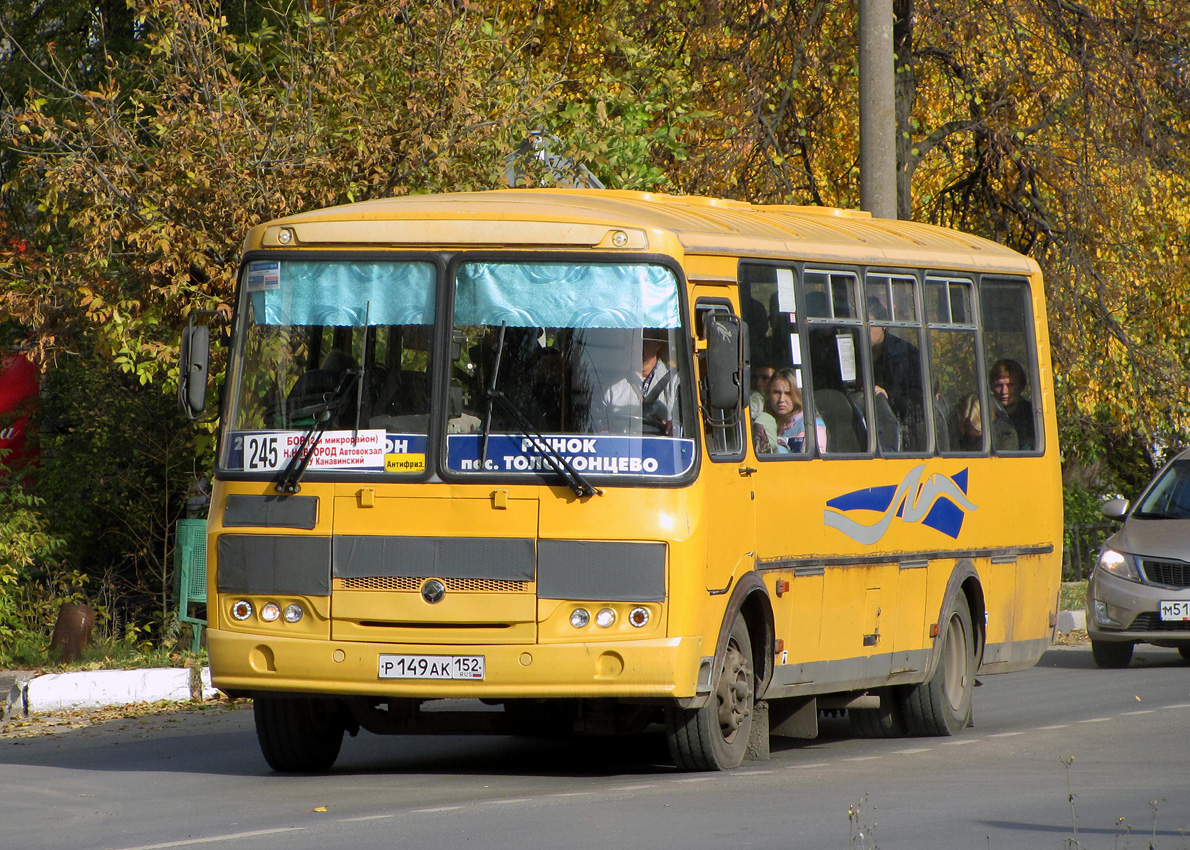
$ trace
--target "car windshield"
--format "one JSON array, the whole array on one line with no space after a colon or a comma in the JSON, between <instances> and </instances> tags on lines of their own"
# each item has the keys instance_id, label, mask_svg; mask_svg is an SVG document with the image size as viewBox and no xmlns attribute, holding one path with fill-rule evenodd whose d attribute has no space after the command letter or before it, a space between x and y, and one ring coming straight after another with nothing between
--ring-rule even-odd
<instances>
[{"instance_id":1,"label":"car windshield","mask_svg":"<svg viewBox=\"0 0 1190 850\"><path fill-rule=\"evenodd\" d=\"M1170 465L1152 485L1139 504L1133 516L1144 519L1190 519L1190 459L1176 461Z\"/></svg>"},{"instance_id":2,"label":"car windshield","mask_svg":"<svg viewBox=\"0 0 1190 850\"><path fill-rule=\"evenodd\" d=\"M687 397L691 388L682 341L677 278L665 267L637 264L485 262L461 264L455 276L454 339L460 354L450 380L451 417L449 421L448 466L452 471L529 472L544 469L549 451L560 453L578 472L589 475L621 474L680 475L694 464Z\"/></svg>"}]
</instances>

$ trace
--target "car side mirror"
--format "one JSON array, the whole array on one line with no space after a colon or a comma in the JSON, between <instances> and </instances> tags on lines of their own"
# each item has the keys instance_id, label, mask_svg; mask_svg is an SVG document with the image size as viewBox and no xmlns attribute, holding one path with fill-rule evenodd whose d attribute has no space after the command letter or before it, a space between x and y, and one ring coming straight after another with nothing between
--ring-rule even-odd
<instances>
[{"instance_id":1,"label":"car side mirror","mask_svg":"<svg viewBox=\"0 0 1190 850\"><path fill-rule=\"evenodd\" d=\"M190 419L197 419L206 407L207 384L209 364L210 328L204 325L195 325L191 315L190 324L183 330L179 354L179 368L178 399L181 410Z\"/></svg>"},{"instance_id":2,"label":"car side mirror","mask_svg":"<svg viewBox=\"0 0 1190 850\"><path fill-rule=\"evenodd\" d=\"M742 329L739 317L725 313L711 313L705 317L705 329L707 340L707 377L708 403L711 408L722 410L735 409L739 405L744 384L744 366L742 356Z\"/></svg>"},{"instance_id":3,"label":"car side mirror","mask_svg":"<svg viewBox=\"0 0 1190 850\"><path fill-rule=\"evenodd\" d=\"M1100 506L1101 514L1110 519L1120 520L1124 518L1128 512L1130 502L1126 499L1118 498L1107 501Z\"/></svg>"}]
</instances>

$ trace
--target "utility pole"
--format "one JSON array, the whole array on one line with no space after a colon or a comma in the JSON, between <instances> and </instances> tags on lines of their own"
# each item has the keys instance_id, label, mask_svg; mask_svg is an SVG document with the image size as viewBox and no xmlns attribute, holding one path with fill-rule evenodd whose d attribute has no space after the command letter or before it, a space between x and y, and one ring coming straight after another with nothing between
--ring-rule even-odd
<instances>
[{"instance_id":1,"label":"utility pole","mask_svg":"<svg viewBox=\"0 0 1190 850\"><path fill-rule=\"evenodd\" d=\"M897 219L896 136L893 41L893 0L859 0L859 87L861 208L875 217Z\"/></svg>"}]
</instances>

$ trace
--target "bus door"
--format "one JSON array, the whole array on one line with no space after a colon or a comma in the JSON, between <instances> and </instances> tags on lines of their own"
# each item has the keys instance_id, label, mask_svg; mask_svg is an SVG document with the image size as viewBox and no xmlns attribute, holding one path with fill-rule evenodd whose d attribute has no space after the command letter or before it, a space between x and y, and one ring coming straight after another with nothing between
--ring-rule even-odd
<instances>
[{"instance_id":1,"label":"bus door","mask_svg":"<svg viewBox=\"0 0 1190 850\"><path fill-rule=\"evenodd\" d=\"M727 592L744 571L753 566L755 543L755 494L752 480L757 470L747 464L745 420L747 396L743 388L746 382L742 346L737 364L742 386L735 408L713 408L707 395L708 362L707 353L708 317L715 314L735 317L734 309L717 288L695 287L695 332L698 337L698 367L706 456L700 477L707 533L707 555L706 586L710 592Z\"/></svg>"}]
</instances>

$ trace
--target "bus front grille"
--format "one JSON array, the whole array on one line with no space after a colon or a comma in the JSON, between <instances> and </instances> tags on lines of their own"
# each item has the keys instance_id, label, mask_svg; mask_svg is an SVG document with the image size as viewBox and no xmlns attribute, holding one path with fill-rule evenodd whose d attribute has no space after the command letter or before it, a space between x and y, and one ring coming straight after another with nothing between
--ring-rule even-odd
<instances>
[{"instance_id":1,"label":"bus front grille","mask_svg":"<svg viewBox=\"0 0 1190 850\"><path fill-rule=\"evenodd\" d=\"M381 576L379 577L355 577L334 579L334 590L400 591L405 592L418 591L430 577ZM467 578L446 578L440 579L448 592L497 593L525 593L531 591L531 583L522 581Z\"/></svg>"}]
</instances>

